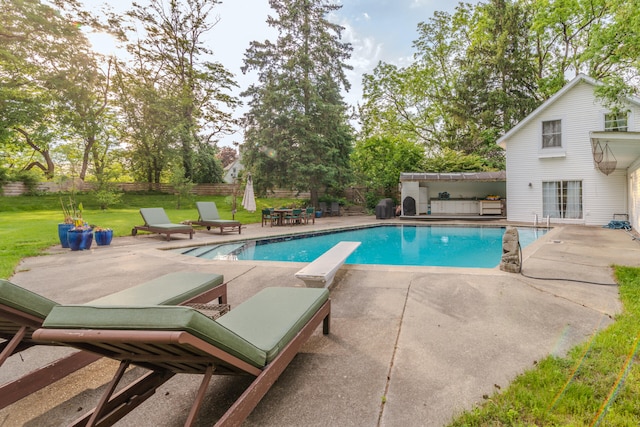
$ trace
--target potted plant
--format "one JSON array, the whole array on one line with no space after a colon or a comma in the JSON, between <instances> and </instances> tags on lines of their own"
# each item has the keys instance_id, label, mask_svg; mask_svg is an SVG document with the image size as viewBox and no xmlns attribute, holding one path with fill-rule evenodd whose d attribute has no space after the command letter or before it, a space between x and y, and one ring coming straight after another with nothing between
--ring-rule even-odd
<instances>
[{"instance_id":1,"label":"potted plant","mask_svg":"<svg viewBox=\"0 0 640 427\"><path fill-rule=\"evenodd\" d=\"M88 225L84 224L84 225L74 227L67 232L67 235L70 249L73 251L90 249L93 241L93 229Z\"/></svg>"},{"instance_id":2,"label":"potted plant","mask_svg":"<svg viewBox=\"0 0 640 427\"><path fill-rule=\"evenodd\" d=\"M110 245L113 235L113 231L111 228L95 227L94 230L94 235L97 246L105 246Z\"/></svg>"},{"instance_id":3,"label":"potted plant","mask_svg":"<svg viewBox=\"0 0 640 427\"><path fill-rule=\"evenodd\" d=\"M83 226L82 211L82 204L79 204L77 208L75 202L70 196L67 204L60 198L64 218L64 222L58 224L58 232L60 243L63 248L69 248L70 246L68 240L68 231L77 226Z\"/></svg>"}]
</instances>

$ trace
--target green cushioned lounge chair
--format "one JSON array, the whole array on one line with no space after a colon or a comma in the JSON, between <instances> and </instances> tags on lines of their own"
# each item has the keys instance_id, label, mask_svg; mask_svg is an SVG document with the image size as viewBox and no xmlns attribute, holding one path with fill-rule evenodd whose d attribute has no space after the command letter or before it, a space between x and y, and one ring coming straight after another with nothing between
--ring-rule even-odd
<instances>
[{"instance_id":1,"label":"green cushioned lounge chair","mask_svg":"<svg viewBox=\"0 0 640 427\"><path fill-rule=\"evenodd\" d=\"M174 272L110 295L94 300L88 304L99 306L130 305L176 305L208 303L215 300L222 304L227 304L227 288L222 275L196 272ZM44 320L58 303L10 282L0 278L0 367L12 355L35 345L51 344L33 339L32 332L41 327ZM31 393L44 387L100 358L97 354L77 352L34 371L18 379L1 385L0 390L0 410Z\"/></svg>"},{"instance_id":2,"label":"green cushioned lounge chair","mask_svg":"<svg viewBox=\"0 0 640 427\"><path fill-rule=\"evenodd\" d=\"M202 374L203 378L185 425L193 425L212 375L248 375L254 377L252 383L217 422L216 426L240 425L260 401L318 326L322 323L324 335L329 333L330 306L329 291L325 289L291 288L266 288L215 321L191 308L161 306L141 307L55 306L41 328L33 333L36 339L58 342L121 361L120 366L97 407L76 421L73 425L94 425L106 420L115 422L153 394L156 389L174 375L179 373ZM118 392L114 392L123 374L131 363L151 370L147 375Z\"/></svg>"},{"instance_id":3,"label":"green cushioned lounge chair","mask_svg":"<svg viewBox=\"0 0 640 427\"><path fill-rule=\"evenodd\" d=\"M135 236L138 231L144 231L161 234L165 234L167 240L170 240L172 234L189 234L190 239L192 239L195 232L192 226L187 224L177 224L171 222L163 208L141 208L140 213L146 223L141 226L135 226L132 230L132 235Z\"/></svg>"},{"instance_id":4,"label":"green cushioned lounge chair","mask_svg":"<svg viewBox=\"0 0 640 427\"><path fill-rule=\"evenodd\" d=\"M220 218L215 202L196 202L197 210L198 208L199 217L197 221L191 221L192 224L206 227L208 231L212 228L220 228L221 235L225 229L229 229L232 231L237 230L240 235L242 226L240 222L235 220L225 220Z\"/></svg>"}]
</instances>

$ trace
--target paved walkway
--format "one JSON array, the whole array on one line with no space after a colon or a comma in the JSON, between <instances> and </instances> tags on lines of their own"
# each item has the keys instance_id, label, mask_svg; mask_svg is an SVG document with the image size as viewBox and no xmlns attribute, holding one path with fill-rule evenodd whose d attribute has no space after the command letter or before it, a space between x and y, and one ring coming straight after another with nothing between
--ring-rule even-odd
<instances>
[{"instance_id":1,"label":"paved walkway","mask_svg":"<svg viewBox=\"0 0 640 427\"><path fill-rule=\"evenodd\" d=\"M523 275L503 272L498 269L478 269L344 265L338 274L332 290L332 328L329 337L316 332L244 424L248 426L444 426L459 412L474 407L548 354L564 355L568 349L607 325L621 308L610 265L615 264L640 266L640 244L622 230L571 226L556 228L524 250ZM362 217L319 218L315 225L270 228L251 223L239 235L197 232L193 240L177 235L168 243L161 236L142 234L114 239L113 245L79 253L52 247L51 255L25 259L12 281L61 303L81 303L140 283L172 271L191 270L223 274L229 287L229 300L233 307L266 286L302 286L293 274L305 264L240 261L235 262L202 260L159 249L337 227L393 221ZM116 366L111 362L103 360L0 412L0 426L62 426L92 406ZM155 395L120 422L121 426L177 426L183 424L200 380L197 376L180 375L170 380ZM210 426L226 409L247 383L243 378L214 378L197 424ZM0 383L66 350L40 346L13 358L0 371Z\"/></svg>"}]
</instances>

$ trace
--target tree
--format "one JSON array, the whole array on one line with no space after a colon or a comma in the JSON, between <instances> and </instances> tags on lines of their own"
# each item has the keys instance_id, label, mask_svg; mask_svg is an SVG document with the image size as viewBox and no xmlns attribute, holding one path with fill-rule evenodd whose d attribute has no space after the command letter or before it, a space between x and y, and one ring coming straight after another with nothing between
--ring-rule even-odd
<instances>
[{"instance_id":1,"label":"tree","mask_svg":"<svg viewBox=\"0 0 640 427\"><path fill-rule=\"evenodd\" d=\"M344 70L352 68L345 62L350 58L351 46L340 41L343 28L329 21L327 15L341 7L323 0L270 0L270 5L277 15L267 19L268 24L277 30L279 35L276 41L252 42L245 54L243 72L258 71L258 83L250 86L242 95L250 98L249 111L244 117L246 132L243 147L243 162L253 173L255 187L260 193L278 187L310 192L312 205L317 205L319 190L342 188L349 180L349 156L353 137L347 114L347 107L342 98L341 89L350 89Z\"/></svg>"},{"instance_id":2,"label":"tree","mask_svg":"<svg viewBox=\"0 0 640 427\"><path fill-rule=\"evenodd\" d=\"M480 156L476 154L467 154L447 148L437 155L426 159L424 166L426 171L431 172L475 172L492 170L485 165L485 160Z\"/></svg>"},{"instance_id":3,"label":"tree","mask_svg":"<svg viewBox=\"0 0 640 427\"><path fill-rule=\"evenodd\" d=\"M444 149L450 149L463 154L482 156L486 167L503 167L502 154L495 141L557 91L577 73L586 73L605 82L597 91L613 107L619 106L620 97L637 91L640 50L640 35L631 29L638 28L640 0L490 0L473 6L461 3L453 15L437 11L428 21L418 24L418 39L413 43L416 50L414 63L402 68L382 63L369 75L364 75L364 101L360 111L364 137L397 135L425 146L430 156L436 158L445 154Z\"/></svg>"},{"instance_id":4,"label":"tree","mask_svg":"<svg viewBox=\"0 0 640 427\"><path fill-rule=\"evenodd\" d=\"M193 181L200 183L219 183L223 182L224 169L221 162L218 157L218 152L216 148L208 144L200 143L194 157L194 166Z\"/></svg>"},{"instance_id":5,"label":"tree","mask_svg":"<svg viewBox=\"0 0 640 427\"><path fill-rule=\"evenodd\" d=\"M454 84L453 95L445 107L449 112L448 116L454 119L456 130L455 134L445 134L445 139L453 141L448 147L469 154L485 154L494 158L501 149L495 145L495 138L487 138L487 134L495 137L506 132L536 108L542 100L537 91L537 77L533 52L530 43L531 10L522 2L515 2L504 0L492 0L484 4L478 4L467 22L469 42L465 49L465 55L459 59L459 74Z\"/></svg>"},{"instance_id":6,"label":"tree","mask_svg":"<svg viewBox=\"0 0 640 427\"><path fill-rule=\"evenodd\" d=\"M130 159L132 172L137 180L149 183L160 183L163 172L169 167L173 155L172 144L174 140L173 131L175 119L172 94L167 92L168 89L156 84L155 74L146 70L141 60L137 69L128 69L117 65L114 80L114 87L121 112L121 120L118 130L130 147Z\"/></svg>"},{"instance_id":7,"label":"tree","mask_svg":"<svg viewBox=\"0 0 640 427\"><path fill-rule=\"evenodd\" d=\"M165 101L171 99L172 107L164 113L174 115L163 126L165 135L171 135L176 143L171 145L181 160L186 179L193 179L196 175L206 176L211 170L195 172L196 163L203 164L208 162L196 162L196 151L202 147L216 144L220 135L231 133L234 121L230 113L239 101L229 93L233 86L237 86L231 73L220 63L205 59L214 53L204 45L203 36L218 23L218 18L212 19L210 15L213 9L221 1L213 0L174 0L167 2L160 0L150 0L148 5L134 3L134 7L126 15L132 22L131 27L125 27L123 33L134 30L136 24L144 26L144 38L128 45L128 50L136 62L135 71L150 89L163 96ZM205 148L202 155L210 155L212 151Z\"/></svg>"},{"instance_id":8,"label":"tree","mask_svg":"<svg viewBox=\"0 0 640 427\"><path fill-rule=\"evenodd\" d=\"M220 149L216 157L221 161L223 168L233 163L237 158L237 152L234 148L225 146Z\"/></svg>"},{"instance_id":9,"label":"tree","mask_svg":"<svg viewBox=\"0 0 640 427\"><path fill-rule=\"evenodd\" d=\"M383 190L385 197L394 197L398 184L401 172L419 172L423 170L424 157L424 149L412 142L395 139L388 137L374 137L356 142L351 158L352 165L356 182L363 184L369 188L377 190Z\"/></svg>"},{"instance_id":10,"label":"tree","mask_svg":"<svg viewBox=\"0 0 640 427\"><path fill-rule=\"evenodd\" d=\"M61 138L62 128L58 114L66 100L61 96L74 83L71 74L75 69L78 51L87 51L88 41L69 15L37 0L26 0L18 2L2 0L0 4L0 14L2 18L0 29L0 129L0 137L3 143L22 147L22 151L34 151L40 158L28 157L28 162L21 166L25 169L40 168L47 177L53 177L55 165L51 153L53 143ZM76 2L70 1L71 6L77 7Z\"/></svg>"}]
</instances>

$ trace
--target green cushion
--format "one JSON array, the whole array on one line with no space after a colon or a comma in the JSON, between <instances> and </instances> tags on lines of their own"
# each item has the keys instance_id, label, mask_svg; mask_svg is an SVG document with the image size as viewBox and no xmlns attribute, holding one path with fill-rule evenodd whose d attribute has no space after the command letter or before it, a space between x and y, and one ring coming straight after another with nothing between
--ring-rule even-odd
<instances>
[{"instance_id":1,"label":"green cushion","mask_svg":"<svg viewBox=\"0 0 640 427\"><path fill-rule=\"evenodd\" d=\"M231 330L266 353L266 363L271 362L281 350L302 328L329 298L329 290L322 288L300 288L274 287L263 290L218 319L217 322Z\"/></svg>"},{"instance_id":2,"label":"green cushion","mask_svg":"<svg viewBox=\"0 0 640 427\"><path fill-rule=\"evenodd\" d=\"M201 220L206 221L215 221L221 219L217 209L215 202L196 202L196 206L198 210L199 214Z\"/></svg>"},{"instance_id":3,"label":"green cushion","mask_svg":"<svg viewBox=\"0 0 640 427\"><path fill-rule=\"evenodd\" d=\"M42 326L48 328L143 330L184 330L257 367L261 368L273 360L280 351L302 328L328 298L330 292L325 289L303 288L269 288L260 292L215 321L190 308L171 306L112 307L81 305L54 307Z\"/></svg>"},{"instance_id":4,"label":"green cushion","mask_svg":"<svg viewBox=\"0 0 640 427\"><path fill-rule=\"evenodd\" d=\"M195 202L199 213L199 218L198 222L205 223L212 225L216 224L223 225L240 225L240 222L236 220L229 220L221 219L216 206L215 202Z\"/></svg>"},{"instance_id":5,"label":"green cushion","mask_svg":"<svg viewBox=\"0 0 640 427\"><path fill-rule=\"evenodd\" d=\"M117 307L79 305L60 305L53 308L43 323L44 328L55 329L146 330L185 331L257 367L261 368L265 366L266 356L264 352L226 328L190 307L174 306L159 306Z\"/></svg>"},{"instance_id":6,"label":"green cushion","mask_svg":"<svg viewBox=\"0 0 640 427\"><path fill-rule=\"evenodd\" d=\"M163 208L141 208L140 211L141 215L145 221L146 224L155 226L159 225L164 224L164 225L171 224L171 222Z\"/></svg>"},{"instance_id":7,"label":"green cushion","mask_svg":"<svg viewBox=\"0 0 640 427\"><path fill-rule=\"evenodd\" d=\"M50 312L52 308L58 304L55 302L12 283L4 279L0 279L0 303L21 311L44 319Z\"/></svg>"},{"instance_id":8,"label":"green cushion","mask_svg":"<svg viewBox=\"0 0 640 427\"><path fill-rule=\"evenodd\" d=\"M177 305L218 286L223 283L223 276L218 274L213 274L197 272L175 272L157 278L139 285L92 301L87 304L92 305Z\"/></svg>"}]
</instances>

